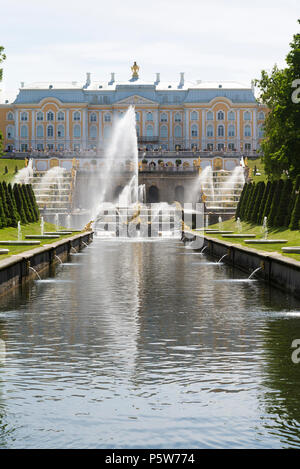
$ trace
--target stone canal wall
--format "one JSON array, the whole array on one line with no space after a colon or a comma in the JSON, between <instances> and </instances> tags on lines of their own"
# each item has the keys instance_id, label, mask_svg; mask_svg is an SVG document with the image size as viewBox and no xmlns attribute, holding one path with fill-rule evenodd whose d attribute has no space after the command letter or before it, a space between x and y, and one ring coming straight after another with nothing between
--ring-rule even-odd
<instances>
[{"instance_id":1,"label":"stone canal wall","mask_svg":"<svg viewBox=\"0 0 300 469\"><path fill-rule=\"evenodd\" d=\"M41 246L7 258L0 261L0 296L36 277L35 272L29 268L31 267L39 274L51 269L56 263L66 260L71 252L79 251L93 240L93 232L83 232L50 244Z\"/></svg>"},{"instance_id":2,"label":"stone canal wall","mask_svg":"<svg viewBox=\"0 0 300 469\"><path fill-rule=\"evenodd\" d=\"M250 275L255 269L262 268L255 274L255 278L263 280L279 288L292 294L300 299L300 262L291 258L282 255L278 253L267 252L235 244L217 239L204 236L204 242L203 246L208 246L204 253L219 259L226 254L228 255L221 261L227 264L236 267ZM191 232L184 234L189 240L193 236L202 236Z\"/></svg>"}]
</instances>

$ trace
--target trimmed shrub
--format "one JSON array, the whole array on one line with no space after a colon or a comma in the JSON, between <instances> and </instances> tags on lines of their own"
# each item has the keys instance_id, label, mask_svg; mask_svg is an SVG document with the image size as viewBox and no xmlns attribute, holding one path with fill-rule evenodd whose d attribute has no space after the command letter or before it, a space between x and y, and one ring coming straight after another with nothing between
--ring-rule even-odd
<instances>
[{"instance_id":1,"label":"trimmed shrub","mask_svg":"<svg viewBox=\"0 0 300 469\"><path fill-rule=\"evenodd\" d=\"M284 180L280 179L277 184L274 193L270 210L268 218L268 225L271 226L275 226L275 221L277 214L280 199L284 184Z\"/></svg>"},{"instance_id":2,"label":"trimmed shrub","mask_svg":"<svg viewBox=\"0 0 300 469\"><path fill-rule=\"evenodd\" d=\"M258 222L259 210L262 200L265 189L265 183L262 181L261 181L257 183L256 197L254 201L253 206L251 213L250 218L253 223L257 223Z\"/></svg>"},{"instance_id":3,"label":"trimmed shrub","mask_svg":"<svg viewBox=\"0 0 300 469\"><path fill-rule=\"evenodd\" d=\"M27 224L28 222L27 217L26 219L26 214L24 210L23 201L22 195L20 189L20 184L15 184L13 187L13 192L14 194L17 207L20 218L21 223L23 224Z\"/></svg>"},{"instance_id":4,"label":"trimmed shrub","mask_svg":"<svg viewBox=\"0 0 300 469\"><path fill-rule=\"evenodd\" d=\"M263 216L269 193L271 186L272 183L269 180L267 184L265 187L263 195L259 209L258 213L257 222L258 224L262 224L263 222Z\"/></svg>"},{"instance_id":5,"label":"trimmed shrub","mask_svg":"<svg viewBox=\"0 0 300 469\"><path fill-rule=\"evenodd\" d=\"M261 219L263 220L266 216L268 219L270 211L274 194L275 191L278 184L278 180L276 180L272 182L270 187L269 192L265 206L265 208Z\"/></svg>"},{"instance_id":6,"label":"trimmed shrub","mask_svg":"<svg viewBox=\"0 0 300 469\"><path fill-rule=\"evenodd\" d=\"M288 179L284 181L283 186L282 192L281 192L276 214L274 222L275 226L281 227L282 226L288 226L285 223L287 216L287 212L289 203L292 193L293 185L291 180L289 179Z\"/></svg>"},{"instance_id":7,"label":"trimmed shrub","mask_svg":"<svg viewBox=\"0 0 300 469\"><path fill-rule=\"evenodd\" d=\"M284 226L289 226L290 222L291 222L291 218L297 194L297 190L298 192L300 188L300 175L298 175L295 180L293 186L291 193L290 199L288 205L285 221Z\"/></svg>"},{"instance_id":8,"label":"trimmed shrub","mask_svg":"<svg viewBox=\"0 0 300 469\"><path fill-rule=\"evenodd\" d=\"M292 230L299 230L300 216L300 192L298 192L295 202L291 217L291 221L289 227Z\"/></svg>"}]
</instances>

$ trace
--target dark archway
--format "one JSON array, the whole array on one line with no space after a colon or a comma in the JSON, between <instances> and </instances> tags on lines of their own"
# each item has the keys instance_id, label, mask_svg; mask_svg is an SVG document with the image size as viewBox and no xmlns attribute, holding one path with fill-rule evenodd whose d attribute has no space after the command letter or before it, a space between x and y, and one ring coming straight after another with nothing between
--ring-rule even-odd
<instances>
[{"instance_id":1,"label":"dark archway","mask_svg":"<svg viewBox=\"0 0 300 469\"><path fill-rule=\"evenodd\" d=\"M184 202L184 187L182 186L177 186L175 189L175 200L181 203L182 205Z\"/></svg>"},{"instance_id":2,"label":"dark archway","mask_svg":"<svg viewBox=\"0 0 300 469\"><path fill-rule=\"evenodd\" d=\"M152 186L149 188L148 195L148 203L158 203L159 201L159 191L157 187L156 186Z\"/></svg>"}]
</instances>

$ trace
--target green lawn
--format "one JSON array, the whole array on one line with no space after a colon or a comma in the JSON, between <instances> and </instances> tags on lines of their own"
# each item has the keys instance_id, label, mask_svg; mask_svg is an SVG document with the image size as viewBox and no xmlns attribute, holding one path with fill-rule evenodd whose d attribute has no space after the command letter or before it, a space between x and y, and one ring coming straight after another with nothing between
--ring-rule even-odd
<instances>
[{"instance_id":1,"label":"green lawn","mask_svg":"<svg viewBox=\"0 0 300 469\"><path fill-rule=\"evenodd\" d=\"M266 175L264 170L264 166L261 160L261 158L256 158L258 159L252 160L248 159L248 165L251 170L252 170L250 176L253 180L256 183L260 181L268 182L267 181L267 175ZM261 173L260 174L260 176L254 176L254 169L256 165L257 172Z\"/></svg>"},{"instance_id":2,"label":"green lawn","mask_svg":"<svg viewBox=\"0 0 300 469\"><path fill-rule=\"evenodd\" d=\"M40 247L38 245L34 246L10 246L0 245L0 249L9 249L9 253L5 255L0 255L0 261L12 255L19 254L22 252ZM37 222L26 225L21 225L22 233L22 239L25 239L25 235L38 235L41 233L40 222ZM17 228L8 227L0 229L0 241L14 240L18 240L18 232ZM53 243L65 238L69 237L71 235L63 235L58 238L52 239L48 239L40 240L40 246ZM44 226L44 231L55 232L56 230L56 226L45 221ZM64 227L60 227L60 229L64 229Z\"/></svg>"},{"instance_id":3,"label":"green lawn","mask_svg":"<svg viewBox=\"0 0 300 469\"><path fill-rule=\"evenodd\" d=\"M208 234L204 235L207 237L217 238L221 240L236 244L240 244L244 246L262 251L271 252L277 252L283 255L300 261L300 254L285 254L281 249L282 247L295 246L300 246L300 231L294 231L284 228L269 228L268 239L285 239L289 241L285 244L259 245L249 244L245 243L243 239L224 238L220 235L215 233L210 235ZM258 236L255 239L263 238L263 234L260 226L244 222L242 222L242 234L255 234ZM238 234L235 218L230 219L230 220L222 222L222 229L226 231L234 231L234 233ZM209 229L219 229L219 224L209 225Z\"/></svg>"},{"instance_id":4,"label":"green lawn","mask_svg":"<svg viewBox=\"0 0 300 469\"><path fill-rule=\"evenodd\" d=\"M0 181L11 182L13 179L15 175L15 169L17 166L18 170L19 170L25 167L25 164L24 160L5 159L1 158L0 159ZM5 167L7 167L8 171L9 172L5 174Z\"/></svg>"}]
</instances>

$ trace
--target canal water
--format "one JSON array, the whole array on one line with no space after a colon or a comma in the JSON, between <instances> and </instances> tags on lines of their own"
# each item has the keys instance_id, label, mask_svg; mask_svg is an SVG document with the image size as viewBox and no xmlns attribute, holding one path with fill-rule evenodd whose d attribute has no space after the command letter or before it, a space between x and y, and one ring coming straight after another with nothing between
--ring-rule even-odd
<instances>
[{"instance_id":1,"label":"canal water","mask_svg":"<svg viewBox=\"0 0 300 469\"><path fill-rule=\"evenodd\" d=\"M292 362L292 342L300 337L300 303L290 296L257 281L246 282L247 275L185 248L179 241L127 242L97 239L78 255L72 255L67 265L57 266L55 275L47 280L36 281L19 292L1 298L0 323L0 448L300 448L300 365Z\"/></svg>"}]
</instances>

